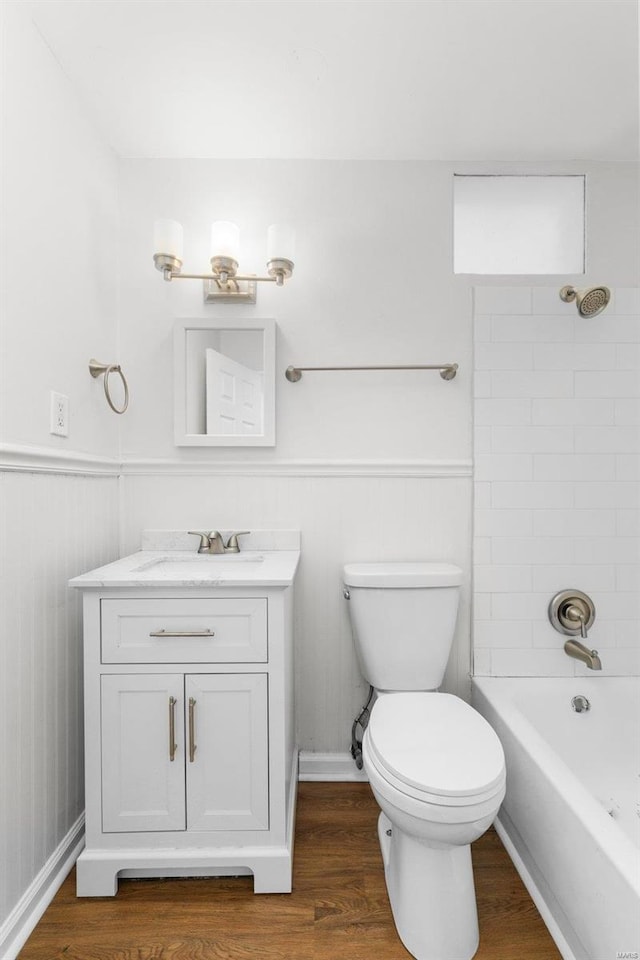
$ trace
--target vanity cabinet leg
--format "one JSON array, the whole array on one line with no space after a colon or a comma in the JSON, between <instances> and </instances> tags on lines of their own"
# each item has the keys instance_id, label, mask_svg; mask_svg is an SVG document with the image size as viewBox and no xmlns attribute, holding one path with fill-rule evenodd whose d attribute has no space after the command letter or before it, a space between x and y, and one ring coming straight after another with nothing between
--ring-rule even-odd
<instances>
[{"instance_id":1,"label":"vanity cabinet leg","mask_svg":"<svg viewBox=\"0 0 640 960\"><path fill-rule=\"evenodd\" d=\"M284 855L280 857L270 857L268 861L251 864L254 877L254 893L290 893L292 889L292 856Z\"/></svg>"},{"instance_id":2,"label":"vanity cabinet leg","mask_svg":"<svg viewBox=\"0 0 640 960\"><path fill-rule=\"evenodd\" d=\"M76 864L76 896L81 897L101 897L116 896L118 889L118 871L114 864L93 859L85 851L80 856Z\"/></svg>"}]
</instances>

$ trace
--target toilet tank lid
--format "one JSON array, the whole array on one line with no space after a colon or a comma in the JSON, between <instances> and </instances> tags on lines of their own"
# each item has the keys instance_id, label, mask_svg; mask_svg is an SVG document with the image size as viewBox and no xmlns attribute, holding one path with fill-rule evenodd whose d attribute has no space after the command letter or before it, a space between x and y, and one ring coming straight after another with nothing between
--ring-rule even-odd
<instances>
[{"instance_id":1,"label":"toilet tank lid","mask_svg":"<svg viewBox=\"0 0 640 960\"><path fill-rule=\"evenodd\" d=\"M414 588L459 586L462 581L463 570L453 564L436 562L365 562L345 564L343 571L343 579L346 586L373 588Z\"/></svg>"}]
</instances>

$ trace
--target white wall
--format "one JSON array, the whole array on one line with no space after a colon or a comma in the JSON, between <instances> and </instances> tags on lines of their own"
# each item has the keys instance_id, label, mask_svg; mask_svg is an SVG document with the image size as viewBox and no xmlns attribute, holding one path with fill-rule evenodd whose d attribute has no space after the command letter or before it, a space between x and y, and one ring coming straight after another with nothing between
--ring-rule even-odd
<instances>
[{"instance_id":1,"label":"white wall","mask_svg":"<svg viewBox=\"0 0 640 960\"><path fill-rule=\"evenodd\" d=\"M208 459L389 459L460 458L470 450L469 420L470 291L452 286L450 275L450 169L443 165L293 161L126 161L121 162L121 289L122 295L121 340L137 401L123 426L123 454L135 458L202 459L203 451L174 448L172 416L172 330L176 316L275 317L278 324L277 407L277 446L276 450L209 451ZM164 282L152 264L152 223L159 214L182 221L185 229L185 269L207 270L210 223L216 218L235 219L241 227L241 269L265 273L267 225L278 220L293 223L298 237L294 276L282 290L270 284L260 285L256 306L204 305L199 281ZM459 379L445 384L435 373L310 375L294 386L285 380L283 371L290 363L317 364L432 362L453 359L462 365Z\"/></svg>"},{"instance_id":2,"label":"white wall","mask_svg":"<svg viewBox=\"0 0 640 960\"><path fill-rule=\"evenodd\" d=\"M599 650L604 674L639 674L640 665L640 288L615 287L607 310L593 319L579 318L574 304L562 304L556 287L484 288L475 291L475 420L474 659L476 675L586 675L588 668L563 653L564 638L551 627L546 613L550 601L558 591L574 586L593 597L597 618L589 634L589 645Z\"/></svg>"},{"instance_id":3,"label":"white wall","mask_svg":"<svg viewBox=\"0 0 640 960\"><path fill-rule=\"evenodd\" d=\"M121 343L136 400L123 425L124 519L128 549L137 547L144 527L199 528L301 527L303 557L296 602L299 735L303 749L337 751L347 748L351 721L365 693L352 652L346 608L340 597L340 566L350 559L446 558L470 570L472 309L471 278L452 276L452 174L484 170L477 166L411 162L125 161L121 163L122 247ZM172 398L172 333L175 317L202 316L271 316L277 319L277 446L273 449L182 449L173 447ZM267 224L280 220L295 224L297 235L296 269L286 288L260 287L256 307L204 306L199 282L164 282L152 263L152 225L156 216L174 217L185 226L185 270L207 268L209 222L216 218L236 220L242 229L241 269L263 271ZM637 264L637 169L631 164L566 164L560 172L588 172L589 276L629 284ZM282 376L287 365L436 362L458 361L459 377L446 384L434 373L309 374L293 385ZM470 657L466 588L446 688L466 694ZM532 172L532 166L502 165L503 172ZM555 172L551 165L536 165L536 172Z\"/></svg>"},{"instance_id":4,"label":"white wall","mask_svg":"<svg viewBox=\"0 0 640 960\"><path fill-rule=\"evenodd\" d=\"M452 172L448 166L415 163L127 161L121 162L122 266L121 343L135 394L131 414L122 425L125 458L124 519L128 547L135 548L145 527L301 528L303 559L296 591L298 737L304 750L348 750L352 719L362 703L366 688L357 670L340 577L342 563L360 559L440 558L453 560L470 572L470 455L471 295L465 286L454 287L450 268ZM274 449L220 448L179 449L173 445L172 332L176 316L273 317L277 320L277 444ZM175 217L185 226L185 269L207 269L209 224L214 218L237 220L242 232L241 269L264 272L267 224L278 220L294 223L297 236L296 272L283 290L263 284L254 307L204 306L200 282L164 282L152 263L152 226L158 215ZM287 365L448 362L460 362L460 376L446 383L435 372L308 374L296 385L284 380ZM447 685L466 695L470 662L468 592L466 587Z\"/></svg>"},{"instance_id":5,"label":"white wall","mask_svg":"<svg viewBox=\"0 0 640 960\"><path fill-rule=\"evenodd\" d=\"M118 556L118 483L112 458L118 454L118 419L108 410L100 383L93 382L87 369L90 356L112 361L116 356L117 168L114 156L98 142L61 70L19 3L3 3L1 9L3 34L2 269L0 380L0 592L0 728L3 732L2 785L0 789L0 956L12 956L12 940L23 935L39 886L51 865L77 837L77 823L83 812L81 633L78 598L65 586L68 578ZM70 434L66 440L49 435L49 391L54 389L70 399Z\"/></svg>"},{"instance_id":6,"label":"white wall","mask_svg":"<svg viewBox=\"0 0 640 960\"><path fill-rule=\"evenodd\" d=\"M4 281L2 293L2 349L0 373L0 437L3 443L33 443L56 451L77 450L113 456L118 448L116 419L107 407L100 382L96 382L87 374L90 357L113 362L117 355L116 330L118 250L117 246L118 210L117 167L114 155L102 145L89 125L73 90L19 3L4 3L2 201L1 238ZM49 435L49 390L68 395L70 402L70 433L68 439Z\"/></svg>"}]
</instances>

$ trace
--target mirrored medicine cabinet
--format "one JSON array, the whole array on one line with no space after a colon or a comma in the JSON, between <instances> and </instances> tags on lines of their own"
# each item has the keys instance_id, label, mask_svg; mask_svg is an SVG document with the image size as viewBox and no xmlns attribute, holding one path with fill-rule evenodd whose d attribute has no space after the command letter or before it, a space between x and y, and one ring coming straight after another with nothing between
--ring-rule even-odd
<instances>
[{"instance_id":1,"label":"mirrored medicine cabinet","mask_svg":"<svg viewBox=\"0 0 640 960\"><path fill-rule=\"evenodd\" d=\"M236 319L179 319L175 326L174 338L175 442L177 446L218 446L233 447L275 446L275 321L271 319Z\"/></svg>"}]
</instances>

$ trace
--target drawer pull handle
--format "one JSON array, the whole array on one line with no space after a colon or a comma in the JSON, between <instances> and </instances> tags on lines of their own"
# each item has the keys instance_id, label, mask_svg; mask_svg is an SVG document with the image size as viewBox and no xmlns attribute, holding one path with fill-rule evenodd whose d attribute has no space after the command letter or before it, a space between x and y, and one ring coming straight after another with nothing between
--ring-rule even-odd
<instances>
[{"instance_id":1,"label":"drawer pull handle","mask_svg":"<svg viewBox=\"0 0 640 960\"><path fill-rule=\"evenodd\" d=\"M189 762L193 764L195 753L197 748L195 742L195 721L194 716L196 701L193 697L189 697L189 704L188 712L189 716Z\"/></svg>"},{"instance_id":2,"label":"drawer pull handle","mask_svg":"<svg viewBox=\"0 0 640 960\"><path fill-rule=\"evenodd\" d=\"M167 631L161 628L161 630L150 632L149 636L153 638L201 638L214 637L215 635L213 630L207 629L200 631Z\"/></svg>"},{"instance_id":3,"label":"drawer pull handle","mask_svg":"<svg viewBox=\"0 0 640 960\"><path fill-rule=\"evenodd\" d=\"M172 763L175 759L175 756L177 748L177 744L175 741L175 709L177 701L175 697L171 696L169 698L169 758Z\"/></svg>"}]
</instances>

